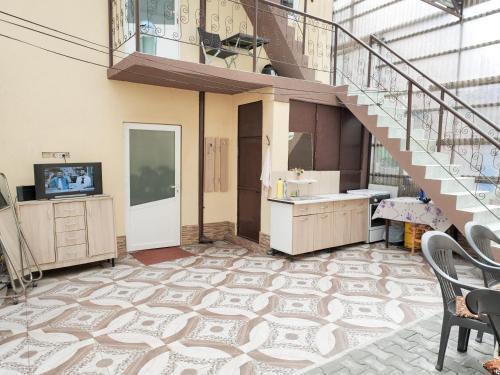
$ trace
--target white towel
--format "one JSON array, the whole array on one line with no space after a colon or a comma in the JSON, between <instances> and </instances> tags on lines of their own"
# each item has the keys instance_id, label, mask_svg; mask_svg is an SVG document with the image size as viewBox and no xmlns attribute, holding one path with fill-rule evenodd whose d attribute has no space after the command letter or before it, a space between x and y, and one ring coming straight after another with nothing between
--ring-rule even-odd
<instances>
[{"instance_id":1,"label":"white towel","mask_svg":"<svg viewBox=\"0 0 500 375\"><path fill-rule=\"evenodd\" d=\"M263 188L265 193L267 194L270 192L271 188L271 152L270 147L268 147L264 158L262 167L262 171L260 179L262 182Z\"/></svg>"}]
</instances>

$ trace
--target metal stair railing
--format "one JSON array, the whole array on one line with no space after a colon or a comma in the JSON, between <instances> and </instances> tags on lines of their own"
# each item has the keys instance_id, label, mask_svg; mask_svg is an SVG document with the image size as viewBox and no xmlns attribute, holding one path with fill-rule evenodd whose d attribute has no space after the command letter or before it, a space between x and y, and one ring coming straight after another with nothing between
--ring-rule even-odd
<instances>
[{"instance_id":1,"label":"metal stair railing","mask_svg":"<svg viewBox=\"0 0 500 375\"><path fill-rule=\"evenodd\" d=\"M417 74L416 80L422 82L424 80L431 84L439 91L440 97L443 101L447 101L448 97L455 102L453 106L456 109L461 106L468 111L465 116L470 118L474 123L476 118L482 121L486 126L491 127L495 132L500 132L500 127L466 102L437 81L432 78L410 62L410 61L403 57L393 49L389 47L386 43L375 35L370 35L370 41L369 45L373 48L375 43L389 53L385 57L389 59L392 55L399 61L390 61L396 65L405 65L408 69L408 73L410 76L412 71ZM475 123L476 126L480 128L481 124ZM380 48L380 53L383 53ZM429 91L433 91L431 88Z\"/></svg>"},{"instance_id":2,"label":"metal stair railing","mask_svg":"<svg viewBox=\"0 0 500 375\"><path fill-rule=\"evenodd\" d=\"M500 134L499 127L443 87L436 96L423 82L421 71L406 60L399 67L381 52L361 40L340 25L299 11L286 8L287 12L292 12L305 19L307 25L316 26L320 23L323 29L332 28L331 64L332 86L345 84L355 86L359 92L367 95L398 123L406 132L406 150L410 151L414 141L434 159L436 165L441 165L453 179L477 199L478 203L500 220L498 216L488 207L487 196L482 190L492 191L496 198L500 198ZM415 129L423 129L425 133L425 140L415 140L411 131ZM458 178L462 176L474 177L476 182L473 189ZM442 163L433 154L437 150L449 156L447 163ZM267 0L257 0L262 4L281 9L285 7ZM460 113L459 105L468 110L466 114ZM475 118L481 119L484 123L480 124L473 123ZM420 78L411 77L416 72L420 74ZM431 80L432 84L440 88L435 80ZM453 104L449 103L448 98L455 100ZM372 38L371 43L378 42ZM398 115L391 115L391 111Z\"/></svg>"}]
</instances>

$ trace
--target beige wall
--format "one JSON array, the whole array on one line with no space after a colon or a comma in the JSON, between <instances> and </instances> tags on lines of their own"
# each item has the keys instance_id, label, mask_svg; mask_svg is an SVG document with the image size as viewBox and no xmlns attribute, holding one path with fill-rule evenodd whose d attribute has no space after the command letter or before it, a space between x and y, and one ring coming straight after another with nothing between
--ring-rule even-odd
<instances>
[{"instance_id":1,"label":"beige wall","mask_svg":"<svg viewBox=\"0 0 500 375\"><path fill-rule=\"evenodd\" d=\"M68 151L72 155L70 161L102 161L104 192L114 196L117 215L117 235L124 235L124 122L171 124L182 125L182 225L197 224L198 160L198 93L194 92L107 80L105 68L75 61L8 40L0 39L1 55L11 57L0 59L0 69L2 76L0 91L0 170L8 176L12 190L16 185L33 184L33 163L61 162L57 159L41 159L42 151ZM2 9L102 44L107 44L106 2L57 1L50 0L43 3L28 1L9 2ZM206 133L211 136L222 135L230 139L230 188L228 193L206 194L206 222L235 220L235 183L236 128L233 123L234 102L231 96L207 94ZM94 51L90 52L75 46L1 24L0 32L59 51L106 65L107 56ZM94 19L94 27L88 27L88 19ZM75 13L81 16L75 20Z\"/></svg>"},{"instance_id":2,"label":"beige wall","mask_svg":"<svg viewBox=\"0 0 500 375\"><path fill-rule=\"evenodd\" d=\"M0 32L63 53L103 65L97 66L59 56L0 37L0 49L4 58L0 59L2 78L0 89L0 170L8 176L13 191L15 186L33 184L33 163L61 162L61 159L42 159L42 151L66 151L71 153L71 162L102 161L104 192L115 197L117 234L124 235L124 123L131 122L181 125L182 129L182 225L196 225L198 218L198 93L194 92L107 80L106 76L107 54L90 50L5 24L0 24ZM206 223L224 221L236 222L237 189L237 105L263 100L263 158L267 149L266 135L271 143L273 171L287 170L288 146L288 103L275 102L272 90L268 89L258 93L248 93L231 96L214 94L206 95L206 136L229 137L229 191L224 193L205 193L205 219ZM43 2L21 0L4 3L2 9L102 45L107 45L107 5L105 1L47 0ZM261 232L269 234L269 207L266 196L263 192Z\"/></svg>"}]
</instances>

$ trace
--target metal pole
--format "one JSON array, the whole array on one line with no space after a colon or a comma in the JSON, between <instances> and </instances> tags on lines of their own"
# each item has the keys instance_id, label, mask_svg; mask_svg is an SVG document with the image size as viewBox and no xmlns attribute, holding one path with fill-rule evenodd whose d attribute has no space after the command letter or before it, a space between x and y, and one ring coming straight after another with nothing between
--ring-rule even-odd
<instances>
[{"instance_id":1,"label":"metal pole","mask_svg":"<svg viewBox=\"0 0 500 375\"><path fill-rule=\"evenodd\" d=\"M371 50L368 50L368 55L369 53L368 60L368 72L367 83L367 87L370 87L371 81L371 71L372 59L372 55ZM370 36L369 42L369 46L372 47L373 41L372 37Z\"/></svg>"},{"instance_id":2,"label":"metal pole","mask_svg":"<svg viewBox=\"0 0 500 375\"><path fill-rule=\"evenodd\" d=\"M305 55L306 51L306 35L307 19L305 15L303 18L303 41L302 50L302 54ZM305 0L304 3L304 14L307 14L307 10L308 0Z\"/></svg>"},{"instance_id":3,"label":"metal pole","mask_svg":"<svg viewBox=\"0 0 500 375\"><path fill-rule=\"evenodd\" d=\"M334 44L333 59L334 57L333 66L333 86L336 86L337 80L336 75L337 77L337 61L338 37L338 28L336 24L335 23L334 30Z\"/></svg>"},{"instance_id":4,"label":"metal pole","mask_svg":"<svg viewBox=\"0 0 500 375\"><path fill-rule=\"evenodd\" d=\"M108 33L108 43L109 65L110 69L112 67L114 62L113 61L113 9L112 0L108 0L108 28L109 26Z\"/></svg>"},{"instance_id":5,"label":"metal pole","mask_svg":"<svg viewBox=\"0 0 500 375\"><path fill-rule=\"evenodd\" d=\"M140 29L140 0L135 0L135 27L136 47L136 51L139 52L141 51L141 47L140 34L141 34Z\"/></svg>"},{"instance_id":6,"label":"metal pole","mask_svg":"<svg viewBox=\"0 0 500 375\"><path fill-rule=\"evenodd\" d=\"M254 0L255 19L253 31L253 72L257 72L257 39L258 19L258 4L259 0Z\"/></svg>"},{"instance_id":7,"label":"metal pole","mask_svg":"<svg viewBox=\"0 0 500 375\"><path fill-rule=\"evenodd\" d=\"M200 0L200 29L204 31L206 30L206 0ZM205 54L203 53L203 49L201 41L200 40L199 57L199 62L203 64L205 64L206 63L205 58Z\"/></svg>"},{"instance_id":8,"label":"metal pole","mask_svg":"<svg viewBox=\"0 0 500 375\"><path fill-rule=\"evenodd\" d=\"M443 118L443 114L444 110L442 105L440 105L439 110L438 130L437 139L437 152L441 151L442 136ZM441 95L440 97L443 102L444 100L445 94L445 90L441 90Z\"/></svg>"},{"instance_id":9,"label":"metal pole","mask_svg":"<svg viewBox=\"0 0 500 375\"><path fill-rule=\"evenodd\" d=\"M199 243L209 243L213 242L204 236L204 183L205 171L204 164L205 160L204 153L205 149L204 145L205 139L205 92L200 91L199 94L199 147L198 151L199 155L199 162L198 169L199 167L198 196L198 221L199 233L198 235Z\"/></svg>"},{"instance_id":10,"label":"metal pole","mask_svg":"<svg viewBox=\"0 0 500 375\"><path fill-rule=\"evenodd\" d=\"M407 119L406 140L406 151L410 151L411 133L411 127L412 107L412 88L413 84L410 80L408 83L408 96L407 115Z\"/></svg>"}]
</instances>

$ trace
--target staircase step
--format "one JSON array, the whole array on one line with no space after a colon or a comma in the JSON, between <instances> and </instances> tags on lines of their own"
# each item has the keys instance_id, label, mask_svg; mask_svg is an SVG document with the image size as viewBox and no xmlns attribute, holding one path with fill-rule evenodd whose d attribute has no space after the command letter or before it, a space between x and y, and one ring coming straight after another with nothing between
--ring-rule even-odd
<instances>
[{"instance_id":1,"label":"staircase step","mask_svg":"<svg viewBox=\"0 0 500 375\"><path fill-rule=\"evenodd\" d=\"M448 194L456 196L456 208L459 209L471 208L476 206L480 204L479 202L484 202L488 204L490 200L491 194L492 193L488 191L478 190L472 194L468 192L460 192L452 193Z\"/></svg>"},{"instance_id":2,"label":"staircase step","mask_svg":"<svg viewBox=\"0 0 500 375\"><path fill-rule=\"evenodd\" d=\"M460 210L463 211L468 212L473 214L473 221L474 221L480 224L484 224L497 223L500 219L500 205L481 205L475 207L463 209Z\"/></svg>"},{"instance_id":3,"label":"staircase step","mask_svg":"<svg viewBox=\"0 0 500 375\"><path fill-rule=\"evenodd\" d=\"M450 174L454 176L460 176L461 166L457 164L446 164L442 165L438 164L431 165L426 165L425 178L433 179L434 178L438 178L441 176L450 176Z\"/></svg>"},{"instance_id":4,"label":"staircase step","mask_svg":"<svg viewBox=\"0 0 500 375\"><path fill-rule=\"evenodd\" d=\"M486 225L487 227L500 237L500 222L493 222L495 223L487 224Z\"/></svg>"},{"instance_id":5,"label":"staircase step","mask_svg":"<svg viewBox=\"0 0 500 375\"><path fill-rule=\"evenodd\" d=\"M471 177L444 177L440 178L433 178L428 180L441 180L441 188L440 190L442 194L445 194L459 192L475 192L475 178Z\"/></svg>"},{"instance_id":6,"label":"staircase step","mask_svg":"<svg viewBox=\"0 0 500 375\"><path fill-rule=\"evenodd\" d=\"M406 139L406 129L399 127L401 128L396 128L390 127L388 133L388 137L391 138L395 138ZM415 129L413 130L412 131L412 136L416 139L425 139L425 131L422 129Z\"/></svg>"},{"instance_id":7,"label":"staircase step","mask_svg":"<svg viewBox=\"0 0 500 375\"><path fill-rule=\"evenodd\" d=\"M405 121L406 124L406 110L392 106L380 106L373 103L370 103L368 109L368 113L374 115L378 115L378 114L390 116L399 121ZM359 102L358 100L358 104L360 104Z\"/></svg>"},{"instance_id":8,"label":"staircase step","mask_svg":"<svg viewBox=\"0 0 500 375\"><path fill-rule=\"evenodd\" d=\"M449 163L450 159L449 155L445 153L439 152L434 152L430 153L426 151L422 150L416 150L412 152L412 164L417 165L428 165L441 164L443 165Z\"/></svg>"},{"instance_id":9,"label":"staircase step","mask_svg":"<svg viewBox=\"0 0 500 375\"><path fill-rule=\"evenodd\" d=\"M403 128L406 126L406 122L404 125L398 122L398 121L386 114L380 114L378 115L377 116L377 127L384 127Z\"/></svg>"},{"instance_id":10,"label":"staircase step","mask_svg":"<svg viewBox=\"0 0 500 375\"><path fill-rule=\"evenodd\" d=\"M422 137L420 139L413 136L410 139L410 151L418 151L422 150L426 151L430 148L434 147L434 145L431 139L431 141ZM406 150L406 137L402 139L401 140L400 149L403 150L401 151Z\"/></svg>"}]
</instances>

